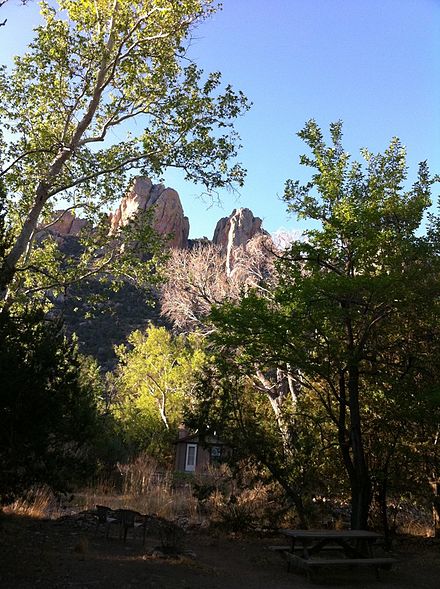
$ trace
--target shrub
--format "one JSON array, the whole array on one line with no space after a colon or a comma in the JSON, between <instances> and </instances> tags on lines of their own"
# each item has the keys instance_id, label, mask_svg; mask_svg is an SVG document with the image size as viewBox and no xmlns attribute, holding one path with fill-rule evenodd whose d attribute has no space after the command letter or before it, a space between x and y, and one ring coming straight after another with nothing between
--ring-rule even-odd
<instances>
[{"instance_id":1,"label":"shrub","mask_svg":"<svg viewBox=\"0 0 440 589\"><path fill-rule=\"evenodd\" d=\"M47 484L57 490L65 490L90 474L94 467L92 444L96 432L97 412L92 392L80 384L79 361L74 345L65 338L60 322L46 321L42 311L25 312L14 317L4 310L0 315L0 470L2 474L0 486L0 500L4 502L37 484Z\"/></svg>"}]
</instances>

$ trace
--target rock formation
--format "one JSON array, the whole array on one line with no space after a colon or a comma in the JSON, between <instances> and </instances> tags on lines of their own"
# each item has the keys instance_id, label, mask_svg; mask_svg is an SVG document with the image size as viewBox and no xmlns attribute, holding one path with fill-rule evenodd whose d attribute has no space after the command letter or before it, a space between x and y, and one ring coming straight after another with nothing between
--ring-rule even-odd
<instances>
[{"instance_id":1,"label":"rock formation","mask_svg":"<svg viewBox=\"0 0 440 589\"><path fill-rule=\"evenodd\" d=\"M251 210L247 208L242 208L238 209L234 209L230 216L220 219L216 226L212 242L222 248L226 255L226 266L228 274L232 271L234 263L233 254L233 249L240 246L245 247L248 241L258 234L268 234L261 228L262 220L254 216Z\"/></svg>"},{"instance_id":2,"label":"rock formation","mask_svg":"<svg viewBox=\"0 0 440 589\"><path fill-rule=\"evenodd\" d=\"M87 225L87 221L76 216L69 210L65 211L59 210L54 212L54 222L46 227L52 232L64 236L72 235L73 236L77 236L83 228Z\"/></svg>"},{"instance_id":3,"label":"rock formation","mask_svg":"<svg viewBox=\"0 0 440 589\"><path fill-rule=\"evenodd\" d=\"M185 216L178 193L170 188L166 188L161 184L153 185L150 179L140 176L135 179L133 186L124 198L115 213L110 215L111 233L115 234L119 228L124 226L137 214L145 211L154 206L153 226L160 235L170 235L169 246L177 248L184 248L188 247L189 221Z\"/></svg>"},{"instance_id":4,"label":"rock formation","mask_svg":"<svg viewBox=\"0 0 440 589\"><path fill-rule=\"evenodd\" d=\"M145 305L145 293L128 281L116 292L92 277L83 283L71 285L66 296L55 301L57 308L62 310L69 333L76 332L82 353L94 356L105 370L114 369L116 360L113 347L126 341L128 334L137 329L142 329L151 321L158 325L165 321L158 313L159 307ZM189 222L184 215L178 192L160 184L155 185L147 178L138 176L115 212L109 216L110 235L114 235L137 214L154 207L153 225L161 235L172 234L170 245L174 247L176 255L186 253L176 250L211 244L207 238L188 240ZM212 242L221 247L227 258L227 270L233 279L231 283L248 284L246 277L242 280L240 273L249 274L248 258L254 258L253 250L255 239L248 245L249 240L259 234L268 235L261 227L262 221L254 216L249 209L236 209L230 216L218 221ZM45 229L41 228L41 238L49 231L59 243L64 255L74 257L80 255L83 250L77 235L88 222L75 216L69 211L59 211L54 214L53 223ZM108 296L93 321L88 320L91 299ZM258 276L262 273L260 269L262 264L258 253L252 266L258 266ZM104 313L104 309L112 310L112 314Z\"/></svg>"},{"instance_id":5,"label":"rock formation","mask_svg":"<svg viewBox=\"0 0 440 589\"><path fill-rule=\"evenodd\" d=\"M188 242L189 228L189 220L184 214L183 208L178 194L174 189L166 188L161 184L154 185L149 178L139 176L134 179L132 187L122 199L116 211L109 215L110 225L110 235L114 235L132 219L138 214L154 207L153 224L154 229L161 235L170 235L169 245L174 248L183 249L190 247ZM221 247L227 258L227 266L229 273L233 267L233 250L238 247L244 247L256 235L261 234L268 235L262 228L262 220L254 216L250 209L246 208L233 209L230 216L219 220L215 229L212 243ZM47 227L51 232L63 238L69 236L76 237L88 222L74 215L71 210L54 212L54 222ZM199 240L191 240L192 245L196 242L210 242L204 238Z\"/></svg>"}]
</instances>

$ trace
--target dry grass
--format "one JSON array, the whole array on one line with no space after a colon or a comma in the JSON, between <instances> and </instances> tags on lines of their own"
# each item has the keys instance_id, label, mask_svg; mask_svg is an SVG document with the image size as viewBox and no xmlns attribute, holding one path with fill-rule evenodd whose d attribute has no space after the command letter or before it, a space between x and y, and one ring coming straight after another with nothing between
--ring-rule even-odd
<instances>
[{"instance_id":1,"label":"dry grass","mask_svg":"<svg viewBox=\"0 0 440 589\"><path fill-rule=\"evenodd\" d=\"M67 513L73 513L93 508L99 503L115 509L122 508L135 510L141 513L153 514L170 521L184 521L194 524L217 524L231 531L243 531L254 528L275 528L290 522L280 520L277 515L286 511L280 509L281 501L276 488L257 482L252 471L247 474L244 467L240 471L240 486L225 465L189 477L176 473L161 471L150 457L143 455L131 463L118 465L120 481L103 481L76 494L67 508L46 486L34 487L22 498L3 508L3 512L41 519L55 519ZM409 502L390 503L390 527L399 534L422 537L432 536L434 532L430 510Z\"/></svg>"},{"instance_id":2,"label":"dry grass","mask_svg":"<svg viewBox=\"0 0 440 589\"><path fill-rule=\"evenodd\" d=\"M197 473L189 477L181 473L165 472L158 470L156 463L148 456L142 455L130 464L118 464L120 478L120 485L112 485L107 481L86 489L75 497L77 508L86 509L94 508L99 503L115 509L120 508L133 509L142 513L153 514L169 520L179 521L183 519L192 524L216 523L234 531L243 530L258 526L263 526L269 512L273 512L273 489L254 481L242 481L239 486L228 468L224 466L208 469L202 473ZM120 488L119 494L115 490L116 486Z\"/></svg>"},{"instance_id":3,"label":"dry grass","mask_svg":"<svg viewBox=\"0 0 440 589\"><path fill-rule=\"evenodd\" d=\"M89 509L93 508L98 504L105 505L114 509L122 508L131 509L142 513L155 514L166 519L176 519L180 517L195 518L197 514L197 501L194 497L190 488L178 489L173 489L170 485L158 482L155 486L141 494L128 494L111 495L99 493L99 489L87 489L76 497L76 503L83 509Z\"/></svg>"},{"instance_id":4,"label":"dry grass","mask_svg":"<svg viewBox=\"0 0 440 589\"><path fill-rule=\"evenodd\" d=\"M250 488L241 489L233 488L232 492L226 493L218 489L214 491L205 504L205 508L210 518L210 520L219 524L223 527L233 532L244 531L258 527L266 527L271 525L268 519L268 513L271 507L273 507L270 496L270 489L265 485L261 483L256 483Z\"/></svg>"},{"instance_id":5,"label":"dry grass","mask_svg":"<svg viewBox=\"0 0 440 589\"><path fill-rule=\"evenodd\" d=\"M434 536L434 521L432 509L426 501L421 501L415 502L414 500L400 499L391 501L389 507L389 522L391 527L397 534L420 537L429 537Z\"/></svg>"},{"instance_id":6,"label":"dry grass","mask_svg":"<svg viewBox=\"0 0 440 589\"><path fill-rule=\"evenodd\" d=\"M119 480L104 480L75 494L73 501L65 506L45 487L35 488L23 498L8 507L5 511L37 518L54 518L90 509L94 509L96 505L105 505L113 509L123 508L161 517L174 522L207 525L211 524L220 525L229 531L243 531L257 527L270 526L269 519L277 510L273 489L255 481L252 476L248 479L243 475L244 467L241 471L241 481L240 486L226 466L208 469L204 472L189 476L182 473L162 472L150 457L144 455L129 464L118 464Z\"/></svg>"},{"instance_id":7,"label":"dry grass","mask_svg":"<svg viewBox=\"0 0 440 589\"><path fill-rule=\"evenodd\" d=\"M76 504L84 509L94 508L96 504L103 504L114 509L121 508L133 509L142 513L155 514L166 519L173 520L183 517L193 520L197 518L197 499L193 496L191 484L182 484L176 485L171 472L159 471L155 462L149 456L142 455L130 464L118 464L118 469L121 479L121 492L117 493L114 486L105 481L92 488L88 488L76 496Z\"/></svg>"},{"instance_id":8,"label":"dry grass","mask_svg":"<svg viewBox=\"0 0 440 589\"><path fill-rule=\"evenodd\" d=\"M59 500L47 486L38 486L33 488L21 498L16 500L15 502L3 508L4 514L13 513L37 519L55 519L61 515L61 508Z\"/></svg>"}]
</instances>

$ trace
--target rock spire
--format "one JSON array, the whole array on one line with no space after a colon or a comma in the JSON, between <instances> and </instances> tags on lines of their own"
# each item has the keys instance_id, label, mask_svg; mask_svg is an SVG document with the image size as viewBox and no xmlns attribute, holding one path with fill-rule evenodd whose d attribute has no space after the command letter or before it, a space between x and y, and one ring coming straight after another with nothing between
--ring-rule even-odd
<instances>
[{"instance_id":1,"label":"rock spire","mask_svg":"<svg viewBox=\"0 0 440 589\"><path fill-rule=\"evenodd\" d=\"M231 274L234 264L234 249L238 247L246 247L246 244L257 234L268 234L262 228L262 220L254 216L251 210L247 208L234 209L229 217L225 217L219 220L215 229L212 242L222 248L226 255L226 266L228 274Z\"/></svg>"},{"instance_id":2,"label":"rock spire","mask_svg":"<svg viewBox=\"0 0 440 589\"><path fill-rule=\"evenodd\" d=\"M154 206L153 228L160 234L170 236L169 246L176 248L184 248L188 247L189 221L184 214L181 202L178 193L170 188L166 188L161 184L153 185L150 179L140 176L135 178L134 182L128 193L122 200L117 210L110 215L111 233L116 233L119 228L126 225L136 214L143 212Z\"/></svg>"}]
</instances>

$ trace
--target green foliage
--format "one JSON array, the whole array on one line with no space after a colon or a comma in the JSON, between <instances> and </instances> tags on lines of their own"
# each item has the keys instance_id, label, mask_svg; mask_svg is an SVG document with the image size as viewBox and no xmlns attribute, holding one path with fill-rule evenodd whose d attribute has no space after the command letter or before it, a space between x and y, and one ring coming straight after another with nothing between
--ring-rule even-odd
<instances>
[{"instance_id":1,"label":"green foliage","mask_svg":"<svg viewBox=\"0 0 440 589\"><path fill-rule=\"evenodd\" d=\"M184 401L190 394L194 386L196 375L205 362L205 356L197 336L174 336L164 328L151 325L144 332L136 331L129 336L127 346L121 346L116 349L119 362L114 378L114 386L116 390L116 396L112 409L114 416L121 426L128 442L132 444L139 450L145 450L161 459L169 456L172 442L175 437L178 426L181 422Z\"/></svg>"},{"instance_id":2,"label":"green foliage","mask_svg":"<svg viewBox=\"0 0 440 589\"><path fill-rule=\"evenodd\" d=\"M243 181L244 171L234 160L238 149L238 138L232 127L234 119L249 108L246 97L228 86L222 91L220 73L205 75L194 65L186 61L186 48L194 26L215 11L212 0L118 0L77 1L61 0L57 3L40 3L44 24L38 27L26 54L16 58L11 72L4 67L0 71L0 134L1 176L14 207L10 209L10 221L14 229L14 238L0 273L2 299L13 291L53 288L53 279L64 261L49 237L42 248L32 248L39 223L51 224L56 208L86 211L91 227L97 225L101 215L126 189L130 170L145 175L162 175L169 166L183 169L188 180L202 183L208 192ZM101 248L109 234L86 231L82 241L87 247L79 264L68 267L66 275L71 281L101 269L115 275L115 248L103 252ZM119 271L132 276L133 271L126 266ZM33 275L22 284L22 275ZM137 136L133 129L143 129ZM116 135L120 141L111 142Z\"/></svg>"},{"instance_id":3,"label":"green foliage","mask_svg":"<svg viewBox=\"0 0 440 589\"><path fill-rule=\"evenodd\" d=\"M72 345L64 336L59 324L45 321L42 312L33 310L16 317L3 312L0 316L0 449L0 469L2 473L0 495L5 500L37 483L46 483L59 490L64 490L74 483L84 479L94 467L94 454L92 446L97 426L97 414L93 391L80 383L78 357Z\"/></svg>"},{"instance_id":4,"label":"green foliage","mask_svg":"<svg viewBox=\"0 0 440 589\"><path fill-rule=\"evenodd\" d=\"M274 385L269 394L255 379L255 365L248 370L234 360L234 350L223 347L210 357L208 365L200 375L194 393L186 405L185 422L190 429L197 430L202 437L215 432L233 450L226 459L236 477L240 476L235 467L243 461L250 462L258 472L260 480L276 482L282 488L288 502L295 507L302 525L307 525L312 508L312 497L316 492L325 493L327 488L322 478L322 472L326 457L323 451L323 418L319 411L312 412L310 398L306 394L294 402L290 395L276 394L275 378L270 382ZM222 336L214 337L218 343Z\"/></svg>"},{"instance_id":5,"label":"green foliage","mask_svg":"<svg viewBox=\"0 0 440 589\"><path fill-rule=\"evenodd\" d=\"M95 358L88 356L78 355L79 371L78 376L81 387L89 392L96 408L97 416L93 439L93 448L91 454L96 463L92 476L98 478L103 475L107 475L114 470L115 466L118 462L126 462L130 456L130 450L127 446L120 426L111 411L112 395L110 378L108 373L104 375Z\"/></svg>"},{"instance_id":6,"label":"green foliage","mask_svg":"<svg viewBox=\"0 0 440 589\"><path fill-rule=\"evenodd\" d=\"M153 209L139 215L125 226L120 229L117 235L110 236L110 228L107 216L103 217L97 226L87 225L77 237L67 237L60 243L59 237L50 231L51 223L47 225L48 229L38 233L34 243L30 244L22 267L17 268L14 281L9 285L6 307L13 305L22 309L30 298L49 309L58 298L64 299L67 292L70 298L84 285L88 292L87 303L90 317L96 309L105 305L107 300L100 291L116 292L127 286L135 288L146 297L150 291L161 279L159 268L166 261L168 254L166 245L167 239L157 234L152 225ZM9 247L5 249L6 258L12 244L12 229L10 228Z\"/></svg>"},{"instance_id":7,"label":"green foliage","mask_svg":"<svg viewBox=\"0 0 440 589\"><path fill-rule=\"evenodd\" d=\"M4 183L0 177L0 263L2 263L5 257L6 253L10 247L12 242L12 234L11 229L8 223L7 213L6 196L6 191L4 187Z\"/></svg>"},{"instance_id":8,"label":"green foliage","mask_svg":"<svg viewBox=\"0 0 440 589\"><path fill-rule=\"evenodd\" d=\"M292 181L286 182L285 198L290 210L300 217L317 222L317 227L307 231L304 239L294 242L277 263L277 285L269 297L261 298L257 292L247 292L238 305L227 303L213 310L212 319L216 327L215 345L228 352L231 360L243 374L251 375L257 365L261 371L287 370L300 398L307 394L318 400L333 431L333 444L337 442L352 492L352 526L365 528L372 494L371 470L376 459L387 472L409 421L422 423L427 407L426 400L437 379L439 304L438 296L439 258L435 240L417 235L424 213L430 205L430 187L432 183L426 163L420 164L417 180L410 190L403 190L407 175L404 149L396 138L384 154L374 155L363 149L365 166L358 162L352 163L342 147L342 124L337 122L330 127L332 145L328 147L317 124L310 120L299 134L310 148L312 156L302 156L301 163L315 169L311 182L304 186ZM404 427L394 429L385 418L390 415Z\"/></svg>"},{"instance_id":9,"label":"green foliage","mask_svg":"<svg viewBox=\"0 0 440 589\"><path fill-rule=\"evenodd\" d=\"M66 339L60 323L45 319L43 309L29 305L19 314L12 314L4 310L0 315L0 472L0 500L6 500L38 483L46 483L59 490L64 490L74 483L85 478L95 466L93 445L99 424L96 405L97 390L94 383L95 369L83 370L89 374L85 379L81 374L81 364L73 342ZM0 198L0 264L3 260L11 238L11 229L4 214L3 193Z\"/></svg>"}]
</instances>

